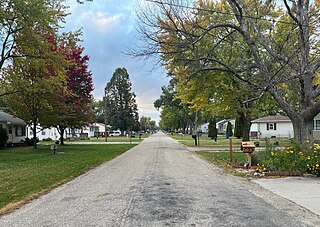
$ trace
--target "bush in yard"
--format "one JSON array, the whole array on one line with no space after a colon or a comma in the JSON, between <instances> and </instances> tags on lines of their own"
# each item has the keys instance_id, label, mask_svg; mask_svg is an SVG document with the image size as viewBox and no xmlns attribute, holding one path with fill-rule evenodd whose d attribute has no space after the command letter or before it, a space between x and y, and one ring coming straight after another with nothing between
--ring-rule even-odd
<instances>
[{"instance_id":1,"label":"bush in yard","mask_svg":"<svg viewBox=\"0 0 320 227\"><path fill-rule=\"evenodd\" d=\"M264 171L269 170L269 171L288 172L295 172L315 174L315 175L320 176L320 167L319 169L320 161L320 145L318 144L309 145L305 144L300 144L293 142L290 146L284 149L273 150L270 154L270 158L260 163L259 162L260 170Z\"/></svg>"},{"instance_id":2,"label":"bush in yard","mask_svg":"<svg viewBox=\"0 0 320 227\"><path fill-rule=\"evenodd\" d=\"M1 148L5 147L8 139L8 134L6 130L7 129L1 128L0 129L0 148Z\"/></svg>"},{"instance_id":3,"label":"bush in yard","mask_svg":"<svg viewBox=\"0 0 320 227\"><path fill-rule=\"evenodd\" d=\"M34 138L29 139L31 138L25 138L24 143L29 146L33 146L34 144L33 140L34 142ZM39 138L37 136L36 141L37 144L39 142Z\"/></svg>"}]
</instances>

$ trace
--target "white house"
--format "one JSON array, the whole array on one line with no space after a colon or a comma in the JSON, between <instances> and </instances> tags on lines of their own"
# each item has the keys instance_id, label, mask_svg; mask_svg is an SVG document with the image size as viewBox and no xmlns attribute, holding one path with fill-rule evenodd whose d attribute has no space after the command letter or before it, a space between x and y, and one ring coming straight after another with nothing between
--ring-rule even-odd
<instances>
[{"instance_id":1,"label":"white house","mask_svg":"<svg viewBox=\"0 0 320 227\"><path fill-rule=\"evenodd\" d=\"M8 134L8 139L7 143L11 144L22 143L24 140L26 136L26 123L22 120L11 115L2 111L0 111L0 127L6 129L6 130Z\"/></svg>"},{"instance_id":2,"label":"white house","mask_svg":"<svg viewBox=\"0 0 320 227\"><path fill-rule=\"evenodd\" d=\"M105 135L105 124L101 123L93 123L93 125L97 127L95 132L95 136L96 138L98 134L99 137L104 137ZM107 125L107 132L110 131L111 127L110 125Z\"/></svg>"},{"instance_id":3,"label":"white house","mask_svg":"<svg viewBox=\"0 0 320 227\"><path fill-rule=\"evenodd\" d=\"M208 133L208 129L209 123L206 123L199 125L197 129L198 132L207 133Z\"/></svg>"},{"instance_id":4,"label":"white house","mask_svg":"<svg viewBox=\"0 0 320 227\"><path fill-rule=\"evenodd\" d=\"M45 139L58 140L60 139L60 135L57 129L58 128L53 127L49 128L42 128L41 126L37 126L37 130L36 137L38 137L40 141ZM28 131L27 137L29 138L33 138L33 131L31 127L29 126L27 126L27 133ZM67 134L65 130L64 137L65 138L67 138Z\"/></svg>"},{"instance_id":5,"label":"white house","mask_svg":"<svg viewBox=\"0 0 320 227\"><path fill-rule=\"evenodd\" d=\"M223 120L222 120L216 123L216 127L218 130L218 134L225 134L226 132L228 122L230 122L232 125L232 130L234 130L235 123L235 119L225 119Z\"/></svg>"},{"instance_id":6,"label":"white house","mask_svg":"<svg viewBox=\"0 0 320 227\"><path fill-rule=\"evenodd\" d=\"M250 123L252 123L250 130L250 136L253 138L269 138L273 137L278 138L293 138L294 136L293 126L291 121L288 116L277 115L275 116L268 116L264 117L254 120Z\"/></svg>"}]
</instances>

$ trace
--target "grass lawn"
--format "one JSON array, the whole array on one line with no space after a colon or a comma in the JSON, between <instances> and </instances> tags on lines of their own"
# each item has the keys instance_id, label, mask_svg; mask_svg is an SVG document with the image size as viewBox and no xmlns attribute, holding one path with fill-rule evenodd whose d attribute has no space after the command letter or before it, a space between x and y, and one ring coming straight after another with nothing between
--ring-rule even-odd
<instances>
[{"instance_id":1,"label":"grass lawn","mask_svg":"<svg viewBox=\"0 0 320 227\"><path fill-rule=\"evenodd\" d=\"M39 145L38 149L35 150L31 147L18 147L5 149L0 151L0 214L5 212L5 210L10 209L11 204L30 199L38 193L42 193L53 188L62 183L82 174L90 169L123 153L136 145L74 145L58 146L58 155L53 155L50 150L50 146ZM9 203L10 205L5 208Z\"/></svg>"},{"instance_id":2,"label":"grass lawn","mask_svg":"<svg viewBox=\"0 0 320 227\"><path fill-rule=\"evenodd\" d=\"M67 141L86 142L105 142L105 138L104 137L100 137L97 139L98 138L82 139L75 139L65 140L67 143ZM115 137L107 137L107 142L130 142L130 138L129 138L125 136L117 136ZM149 137L149 134L142 134L141 140L140 141L139 136L137 133L134 138L131 138L131 142L141 142L142 140L143 139Z\"/></svg>"},{"instance_id":3,"label":"grass lawn","mask_svg":"<svg viewBox=\"0 0 320 227\"><path fill-rule=\"evenodd\" d=\"M209 139L206 135L202 135L200 138L200 147L229 147L229 139L227 139L223 136L219 135L217 141L218 142L216 142L210 138ZM172 134L174 135L169 135L174 139L187 146L194 147L195 147L194 140L190 135ZM278 141L280 146L290 145L290 140L288 139L268 139L269 143L273 144L277 141ZM243 139L238 139L234 137L232 137L232 144L234 148L240 148L241 143ZM266 139L252 139L252 142L258 141L260 142L260 146L264 147L266 143Z\"/></svg>"},{"instance_id":4,"label":"grass lawn","mask_svg":"<svg viewBox=\"0 0 320 227\"><path fill-rule=\"evenodd\" d=\"M227 166L227 164L230 160L230 153L228 152L213 152L201 151L195 152L200 155L210 162L220 167L226 168ZM247 160L247 154L246 154L242 152L233 152L233 162L240 163L245 163Z\"/></svg>"}]
</instances>

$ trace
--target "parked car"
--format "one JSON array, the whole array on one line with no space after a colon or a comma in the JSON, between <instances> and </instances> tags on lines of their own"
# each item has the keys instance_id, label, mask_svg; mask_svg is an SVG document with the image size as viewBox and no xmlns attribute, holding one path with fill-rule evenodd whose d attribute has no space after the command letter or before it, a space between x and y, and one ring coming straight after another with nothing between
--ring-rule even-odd
<instances>
[{"instance_id":1,"label":"parked car","mask_svg":"<svg viewBox=\"0 0 320 227\"><path fill-rule=\"evenodd\" d=\"M112 136L120 136L121 135L121 131L111 131L109 135Z\"/></svg>"}]
</instances>

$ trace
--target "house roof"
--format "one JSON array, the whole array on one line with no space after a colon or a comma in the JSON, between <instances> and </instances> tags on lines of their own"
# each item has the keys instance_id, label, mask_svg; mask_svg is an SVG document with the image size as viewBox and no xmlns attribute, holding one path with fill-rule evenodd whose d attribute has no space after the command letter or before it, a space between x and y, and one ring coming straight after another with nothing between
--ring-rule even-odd
<instances>
[{"instance_id":1,"label":"house roof","mask_svg":"<svg viewBox=\"0 0 320 227\"><path fill-rule=\"evenodd\" d=\"M7 124L9 122L11 122L11 124L18 125L26 125L26 124L23 120L13 116L9 114L2 111L0 111L0 122L3 122Z\"/></svg>"},{"instance_id":2,"label":"house roof","mask_svg":"<svg viewBox=\"0 0 320 227\"><path fill-rule=\"evenodd\" d=\"M291 122L290 118L286 116L281 115L277 115L275 116L268 116L257 119L252 121L252 123L267 123L271 122L269 123L284 122Z\"/></svg>"}]
</instances>

